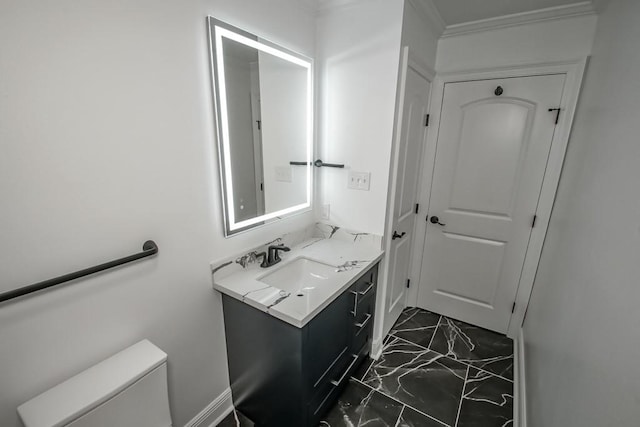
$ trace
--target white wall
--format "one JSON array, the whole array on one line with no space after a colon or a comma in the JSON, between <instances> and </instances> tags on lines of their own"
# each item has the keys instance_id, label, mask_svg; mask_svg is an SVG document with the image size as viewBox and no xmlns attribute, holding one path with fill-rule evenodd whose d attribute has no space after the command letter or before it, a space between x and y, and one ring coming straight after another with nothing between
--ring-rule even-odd
<instances>
[{"instance_id":1,"label":"white wall","mask_svg":"<svg viewBox=\"0 0 640 427\"><path fill-rule=\"evenodd\" d=\"M600 17L592 58L587 74L553 214L524 327L526 365L528 427L637 426L640 418L640 335L639 287L640 277L640 145L638 141L638 118L640 114L640 54L638 48L640 37L640 3L634 0L614 0Z\"/></svg>"},{"instance_id":2,"label":"white wall","mask_svg":"<svg viewBox=\"0 0 640 427\"><path fill-rule=\"evenodd\" d=\"M0 232L0 290L5 290L48 278L141 249L142 241L153 237L161 249L157 257L0 307L0 426L17 426L16 407L44 390L146 336L168 353L171 408L176 427L184 424L229 386L220 297L211 288L209 262L264 242L289 229L311 223L311 212L227 239L223 237L205 16L210 14L314 57L314 16L296 0L272 0L265 2L242 0L94 1L74 2L67 0L18 2L5 0L0 2Z\"/></svg>"},{"instance_id":3,"label":"white wall","mask_svg":"<svg viewBox=\"0 0 640 427\"><path fill-rule=\"evenodd\" d=\"M358 2L345 6L323 11L318 18L317 37L318 41L317 60L320 81L319 120L319 156L323 161L331 163L344 163L348 169L371 173L370 192L347 189L347 170L324 168L317 171L322 189L321 202L330 204L332 222L350 229L383 235L388 183L388 178L400 52L403 0L373 0Z\"/></svg>"},{"instance_id":4,"label":"white wall","mask_svg":"<svg viewBox=\"0 0 640 427\"><path fill-rule=\"evenodd\" d=\"M445 72L500 67L515 65L573 60L586 57L590 53L597 20L595 14L540 22L492 30L446 37L439 40L436 69L440 73Z\"/></svg>"},{"instance_id":5,"label":"white wall","mask_svg":"<svg viewBox=\"0 0 640 427\"><path fill-rule=\"evenodd\" d=\"M429 21L422 11L418 10L413 1L406 0L403 14L402 37L402 46L409 46L410 51L412 56L419 59L421 62L432 70L435 70L438 45L440 36L440 32L433 23Z\"/></svg>"}]
</instances>

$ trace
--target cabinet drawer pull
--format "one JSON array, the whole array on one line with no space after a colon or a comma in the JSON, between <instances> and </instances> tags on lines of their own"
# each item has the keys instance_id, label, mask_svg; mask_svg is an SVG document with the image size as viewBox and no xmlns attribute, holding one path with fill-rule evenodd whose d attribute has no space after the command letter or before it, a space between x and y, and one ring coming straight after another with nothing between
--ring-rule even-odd
<instances>
[{"instance_id":1,"label":"cabinet drawer pull","mask_svg":"<svg viewBox=\"0 0 640 427\"><path fill-rule=\"evenodd\" d=\"M330 381L332 385L337 386L339 386L355 364L358 359L358 354L352 354L353 360L347 368L346 370L338 380L334 380Z\"/></svg>"},{"instance_id":2,"label":"cabinet drawer pull","mask_svg":"<svg viewBox=\"0 0 640 427\"><path fill-rule=\"evenodd\" d=\"M373 287L374 287L374 283L373 282L369 282L369 287L365 290L358 293L362 296L363 296L370 292Z\"/></svg>"},{"instance_id":3,"label":"cabinet drawer pull","mask_svg":"<svg viewBox=\"0 0 640 427\"><path fill-rule=\"evenodd\" d=\"M356 317L357 313L358 297L358 292L354 291L350 291L350 293L354 295L354 307L352 311L350 313L354 315L352 316Z\"/></svg>"},{"instance_id":4,"label":"cabinet drawer pull","mask_svg":"<svg viewBox=\"0 0 640 427\"><path fill-rule=\"evenodd\" d=\"M367 325L367 324L370 320L372 316L371 314L367 314L366 317L366 318L363 322L359 323L357 323L354 325L360 329L361 329L365 326Z\"/></svg>"}]
</instances>

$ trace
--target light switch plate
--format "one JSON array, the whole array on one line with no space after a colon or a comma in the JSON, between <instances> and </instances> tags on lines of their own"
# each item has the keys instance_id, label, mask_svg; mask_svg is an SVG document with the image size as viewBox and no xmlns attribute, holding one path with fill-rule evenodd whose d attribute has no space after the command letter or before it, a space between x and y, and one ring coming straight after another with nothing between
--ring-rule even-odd
<instances>
[{"instance_id":1,"label":"light switch plate","mask_svg":"<svg viewBox=\"0 0 640 427\"><path fill-rule=\"evenodd\" d=\"M292 170L291 166L276 166L275 169L276 181L281 182L292 182Z\"/></svg>"},{"instance_id":2,"label":"light switch plate","mask_svg":"<svg viewBox=\"0 0 640 427\"><path fill-rule=\"evenodd\" d=\"M359 172L350 170L348 173L348 183L347 187L351 189L367 191L371 190L370 189L370 172Z\"/></svg>"}]
</instances>

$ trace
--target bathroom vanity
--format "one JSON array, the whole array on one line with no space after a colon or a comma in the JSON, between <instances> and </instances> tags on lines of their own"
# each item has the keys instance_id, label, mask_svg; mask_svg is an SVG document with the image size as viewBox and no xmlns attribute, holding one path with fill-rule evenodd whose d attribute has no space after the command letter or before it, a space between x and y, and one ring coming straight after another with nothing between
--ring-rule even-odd
<instances>
[{"instance_id":1,"label":"bathroom vanity","mask_svg":"<svg viewBox=\"0 0 640 427\"><path fill-rule=\"evenodd\" d=\"M261 426L293 427L316 426L326 409L333 405L351 373L370 351L373 326L378 267L382 254L381 237L367 233L351 232L329 224L311 224L303 230L287 234L246 254L212 265L213 287L222 293L230 379L235 407ZM314 167L345 167L314 160L313 59L209 16L210 46L220 165L224 231L227 237L311 209ZM291 248L278 264L276 244L283 244ZM262 269L255 261L258 256L265 256Z\"/></svg>"},{"instance_id":2,"label":"bathroom vanity","mask_svg":"<svg viewBox=\"0 0 640 427\"><path fill-rule=\"evenodd\" d=\"M362 242L337 238L315 238L293 247L291 251L283 255L283 262L271 268L260 268L256 263L241 269L234 264L235 272L217 278L214 272L214 285L222 294L230 380L235 407L261 426L316 426L326 412L336 401L349 377L370 352L375 311L378 265L383 251Z\"/></svg>"}]
</instances>

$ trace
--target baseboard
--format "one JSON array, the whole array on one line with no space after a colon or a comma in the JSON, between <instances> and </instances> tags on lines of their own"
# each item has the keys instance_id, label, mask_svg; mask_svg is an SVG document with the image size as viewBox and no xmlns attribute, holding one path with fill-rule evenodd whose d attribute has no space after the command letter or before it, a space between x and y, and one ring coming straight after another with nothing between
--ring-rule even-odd
<instances>
[{"instance_id":1,"label":"baseboard","mask_svg":"<svg viewBox=\"0 0 640 427\"><path fill-rule=\"evenodd\" d=\"M372 343L372 345L370 357L375 360L378 360L382 354L383 348L383 338L378 338L380 339L374 339Z\"/></svg>"},{"instance_id":2,"label":"baseboard","mask_svg":"<svg viewBox=\"0 0 640 427\"><path fill-rule=\"evenodd\" d=\"M514 344L514 359L515 363L514 378L514 427L526 427L527 423L526 410L526 386L524 340L523 330L520 329L517 340Z\"/></svg>"},{"instance_id":3,"label":"baseboard","mask_svg":"<svg viewBox=\"0 0 640 427\"><path fill-rule=\"evenodd\" d=\"M206 407L183 427L214 427L222 421L234 408L232 398L231 389L228 388L210 403Z\"/></svg>"}]
</instances>

